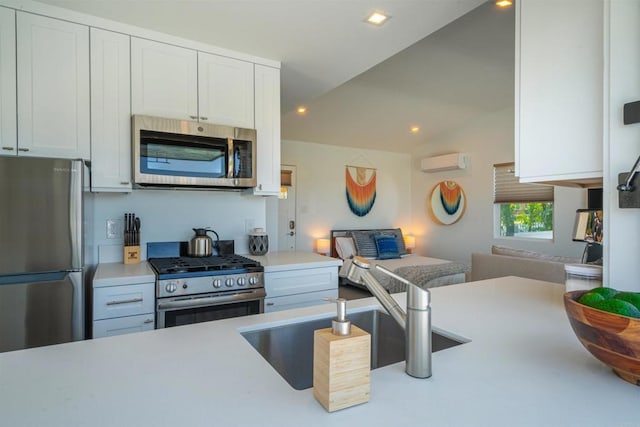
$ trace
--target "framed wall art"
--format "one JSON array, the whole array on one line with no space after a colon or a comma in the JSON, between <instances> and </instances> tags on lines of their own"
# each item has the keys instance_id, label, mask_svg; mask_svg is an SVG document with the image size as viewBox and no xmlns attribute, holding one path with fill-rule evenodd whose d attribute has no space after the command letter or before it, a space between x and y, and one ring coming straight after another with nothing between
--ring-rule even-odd
<instances>
[{"instance_id":1,"label":"framed wall art","mask_svg":"<svg viewBox=\"0 0 640 427\"><path fill-rule=\"evenodd\" d=\"M454 181L445 180L440 182L434 187L429 196L427 202L427 207L432 218L438 223L444 225L451 225L459 221L465 212L467 202L464 191L460 185Z\"/></svg>"}]
</instances>

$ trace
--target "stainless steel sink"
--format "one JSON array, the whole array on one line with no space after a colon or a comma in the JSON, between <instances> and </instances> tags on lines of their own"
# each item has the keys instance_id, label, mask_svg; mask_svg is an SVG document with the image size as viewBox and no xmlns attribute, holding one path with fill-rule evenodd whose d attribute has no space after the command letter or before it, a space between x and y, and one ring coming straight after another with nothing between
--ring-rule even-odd
<instances>
[{"instance_id":1,"label":"stainless steel sink","mask_svg":"<svg viewBox=\"0 0 640 427\"><path fill-rule=\"evenodd\" d=\"M313 339L315 329L331 328L331 317L329 317L240 333L288 383L296 390L303 390L313 386ZM384 312L377 310L347 313L352 323L371 334L371 368L374 369L405 360L405 341L404 332L392 318ZM458 345L464 342L434 331L432 335L432 351L434 352Z\"/></svg>"}]
</instances>

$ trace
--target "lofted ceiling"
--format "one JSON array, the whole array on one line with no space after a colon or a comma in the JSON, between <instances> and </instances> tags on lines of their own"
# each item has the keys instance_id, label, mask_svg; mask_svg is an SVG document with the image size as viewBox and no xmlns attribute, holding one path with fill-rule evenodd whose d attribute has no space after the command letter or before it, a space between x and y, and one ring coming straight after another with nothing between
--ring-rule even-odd
<instances>
[{"instance_id":1,"label":"lofted ceiling","mask_svg":"<svg viewBox=\"0 0 640 427\"><path fill-rule=\"evenodd\" d=\"M282 138L286 139L403 152L410 152L430 139L482 114L513 105L513 10L500 10L484 0L85 0L38 0L44 3L282 62ZM382 27L373 27L362 21L372 10L381 10L392 16ZM309 111L303 117L294 112L297 105L306 105ZM413 135L408 131L410 125L421 126L420 133Z\"/></svg>"}]
</instances>

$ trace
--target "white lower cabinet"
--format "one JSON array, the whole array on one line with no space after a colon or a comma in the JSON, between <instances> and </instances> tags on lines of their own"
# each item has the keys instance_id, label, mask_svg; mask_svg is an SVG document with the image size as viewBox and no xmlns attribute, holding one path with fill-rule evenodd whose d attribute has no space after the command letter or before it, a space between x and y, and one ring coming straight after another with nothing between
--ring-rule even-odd
<instances>
[{"instance_id":1,"label":"white lower cabinet","mask_svg":"<svg viewBox=\"0 0 640 427\"><path fill-rule=\"evenodd\" d=\"M155 282L94 288L93 301L93 338L97 338L154 329L155 325Z\"/></svg>"},{"instance_id":2,"label":"white lower cabinet","mask_svg":"<svg viewBox=\"0 0 640 427\"><path fill-rule=\"evenodd\" d=\"M116 317L121 317L154 312L154 307L155 287L153 283L138 284L106 287L94 289L93 310L93 319L98 320Z\"/></svg>"},{"instance_id":3,"label":"white lower cabinet","mask_svg":"<svg viewBox=\"0 0 640 427\"><path fill-rule=\"evenodd\" d=\"M327 303L326 298L338 298L338 268L334 266L313 268L300 268L292 265L290 270L283 269L278 271L265 272L265 290L267 295L265 299L265 312L271 312Z\"/></svg>"},{"instance_id":4,"label":"white lower cabinet","mask_svg":"<svg viewBox=\"0 0 640 427\"><path fill-rule=\"evenodd\" d=\"M144 315L132 316L101 320L93 322L93 338L98 338L145 331L154 329L155 321L153 313Z\"/></svg>"},{"instance_id":5,"label":"white lower cabinet","mask_svg":"<svg viewBox=\"0 0 640 427\"><path fill-rule=\"evenodd\" d=\"M117 263L111 264L99 264L93 280L92 311L92 337L97 338L155 329L155 275L145 263L138 265L125 265Z\"/></svg>"}]
</instances>

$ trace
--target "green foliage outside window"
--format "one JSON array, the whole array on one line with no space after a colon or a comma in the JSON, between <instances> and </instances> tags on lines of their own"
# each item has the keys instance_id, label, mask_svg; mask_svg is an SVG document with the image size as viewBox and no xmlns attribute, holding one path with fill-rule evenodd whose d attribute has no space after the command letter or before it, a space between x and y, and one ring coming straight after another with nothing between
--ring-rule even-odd
<instances>
[{"instance_id":1,"label":"green foliage outside window","mask_svg":"<svg viewBox=\"0 0 640 427\"><path fill-rule=\"evenodd\" d=\"M553 203L504 203L500 205L500 236L507 236L527 235L531 237L536 237L534 234L544 232L552 232L553 228Z\"/></svg>"}]
</instances>

